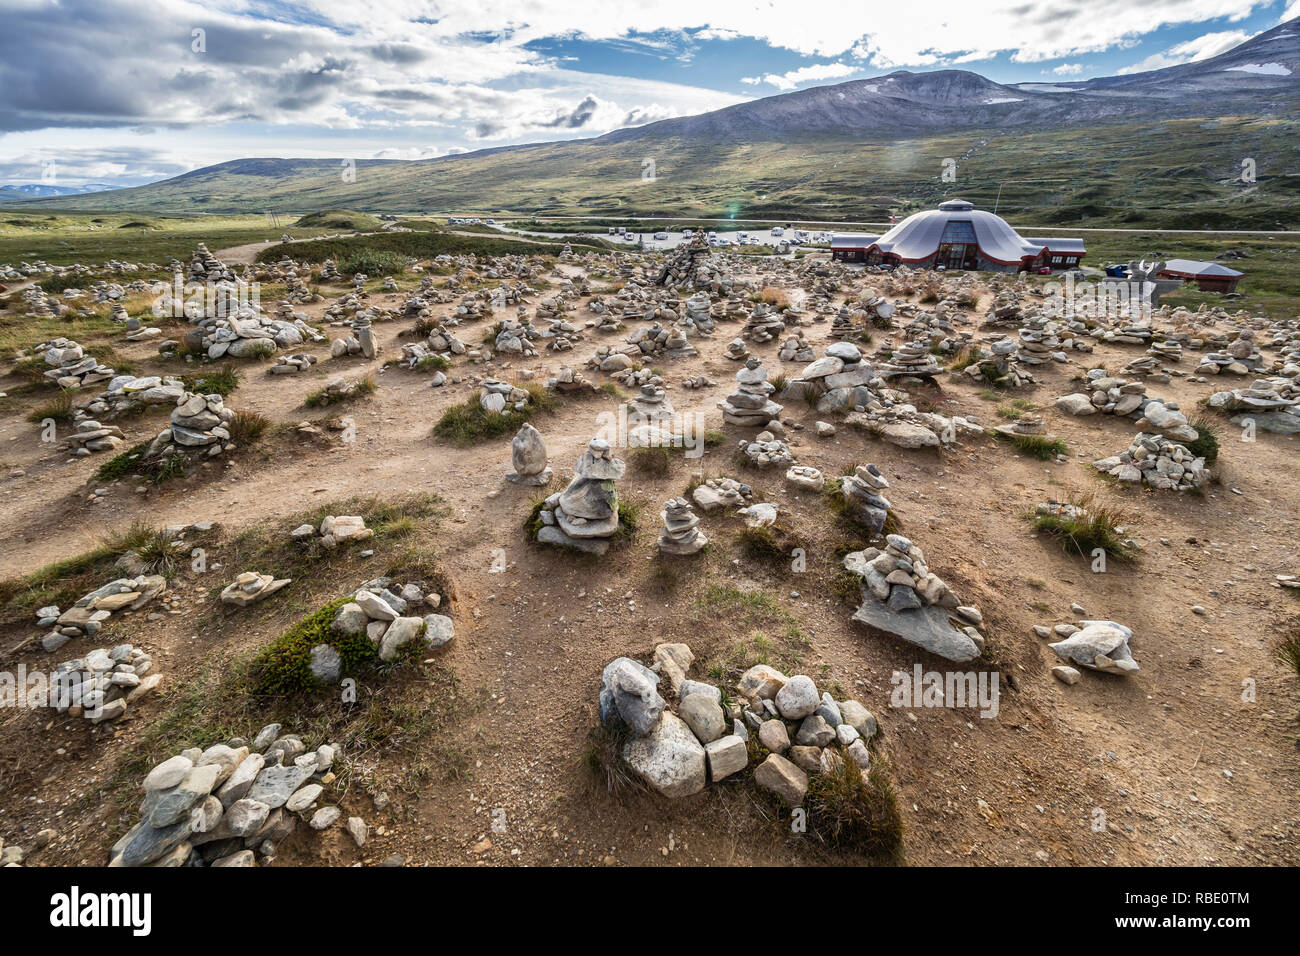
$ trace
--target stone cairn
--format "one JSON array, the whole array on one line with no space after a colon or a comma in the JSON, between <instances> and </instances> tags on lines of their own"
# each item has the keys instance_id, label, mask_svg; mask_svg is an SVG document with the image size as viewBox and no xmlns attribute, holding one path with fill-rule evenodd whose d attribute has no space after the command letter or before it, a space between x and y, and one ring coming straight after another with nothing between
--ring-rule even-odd
<instances>
[{"instance_id":1,"label":"stone cairn","mask_svg":"<svg viewBox=\"0 0 1300 956\"><path fill-rule=\"evenodd\" d=\"M763 427L780 416L783 406L772 401L769 397L776 389L767 381L768 375L759 358L749 358L736 375L738 389L717 406L722 410L724 420L731 424L749 427Z\"/></svg>"},{"instance_id":2,"label":"stone cairn","mask_svg":"<svg viewBox=\"0 0 1300 956\"><path fill-rule=\"evenodd\" d=\"M708 540L698 527L700 520L687 499L680 497L669 500L660 514L665 527L658 540L658 547L661 552L674 555L689 555L697 553L708 544Z\"/></svg>"},{"instance_id":3,"label":"stone cairn","mask_svg":"<svg viewBox=\"0 0 1300 956\"><path fill-rule=\"evenodd\" d=\"M119 718L126 713L128 706L152 692L162 680L162 674L153 673L153 659L145 650L126 642L110 649L96 648L80 658L63 662L57 666L51 677L49 704L60 713L83 717L96 724Z\"/></svg>"},{"instance_id":4,"label":"stone cairn","mask_svg":"<svg viewBox=\"0 0 1300 956\"><path fill-rule=\"evenodd\" d=\"M279 846L309 814L312 829L324 830L341 818L338 805L317 806L326 788L337 779L331 768L341 748L327 743L310 752L297 735L280 735L281 724L271 724L261 730L251 743L239 737L203 750L194 747L155 766L144 778L140 821L111 848L109 867L169 867L192 866L249 867L273 861ZM364 844L368 830L363 821L353 816L345 826L358 846Z\"/></svg>"},{"instance_id":5,"label":"stone cairn","mask_svg":"<svg viewBox=\"0 0 1300 956\"><path fill-rule=\"evenodd\" d=\"M148 448L142 460L155 461L177 455L185 456L202 452L212 458L235 448L228 427L235 414L225 407L220 394L199 395L186 392L172 412L170 425L158 434Z\"/></svg>"},{"instance_id":6,"label":"stone cairn","mask_svg":"<svg viewBox=\"0 0 1300 956\"><path fill-rule=\"evenodd\" d=\"M538 513L542 524L536 536L539 542L563 546L597 554L604 554L619 526L618 499L614 482L623 476L626 470L625 462L613 456L609 442L595 437L575 465L575 476L565 490L547 498Z\"/></svg>"},{"instance_id":7,"label":"stone cairn","mask_svg":"<svg viewBox=\"0 0 1300 956\"><path fill-rule=\"evenodd\" d=\"M1300 434L1300 368L1294 378L1276 376L1257 380L1248 388L1215 392L1209 399L1209 407L1230 415L1232 423L1244 426L1247 421L1253 422L1259 429L1282 434Z\"/></svg>"},{"instance_id":8,"label":"stone cairn","mask_svg":"<svg viewBox=\"0 0 1300 956\"><path fill-rule=\"evenodd\" d=\"M513 470L506 475L507 480L516 484L535 486L544 486L552 480L553 472L549 465L547 448L539 431L531 423L524 423L514 437L511 445Z\"/></svg>"},{"instance_id":9,"label":"stone cairn","mask_svg":"<svg viewBox=\"0 0 1300 956\"><path fill-rule=\"evenodd\" d=\"M123 443L124 435L119 427L111 425L104 425L93 419L86 418L77 421L72 432L63 434L57 448L64 451L71 450L79 457L85 457L95 452L114 450Z\"/></svg>"},{"instance_id":10,"label":"stone cairn","mask_svg":"<svg viewBox=\"0 0 1300 956\"><path fill-rule=\"evenodd\" d=\"M481 385L480 406L489 413L500 413L509 409L519 412L523 411L527 405L530 397L527 391L507 383L487 378Z\"/></svg>"},{"instance_id":11,"label":"stone cairn","mask_svg":"<svg viewBox=\"0 0 1300 956\"><path fill-rule=\"evenodd\" d=\"M85 595L66 611L52 605L37 610L37 626L53 628L42 640L43 649L52 653L74 638L95 635L114 612L139 610L163 593L168 585L162 575L141 575L134 578L119 578Z\"/></svg>"},{"instance_id":12,"label":"stone cairn","mask_svg":"<svg viewBox=\"0 0 1300 956\"><path fill-rule=\"evenodd\" d=\"M682 288L709 285L718 268L712 263L707 238L703 233L696 233L689 242L679 245L661 268L655 281L658 285Z\"/></svg>"},{"instance_id":13,"label":"stone cairn","mask_svg":"<svg viewBox=\"0 0 1300 956\"><path fill-rule=\"evenodd\" d=\"M709 479L694 489L692 495L696 506L707 512L719 509L733 509L745 506L752 498L752 487L729 477L720 477Z\"/></svg>"},{"instance_id":14,"label":"stone cairn","mask_svg":"<svg viewBox=\"0 0 1300 956\"><path fill-rule=\"evenodd\" d=\"M787 676L767 665L757 665L740 676L735 693L725 698L718 686L686 677L695 657L687 644L656 645L651 668L624 656L614 660L603 670L599 702L601 724L626 734L619 756L626 766L653 791L671 799L689 796L748 768L751 731L768 755L754 770L753 779L758 786L771 791L789 806L800 806L808 790L810 774L824 773L849 764L868 774L871 760L866 742L879 731L875 717L856 700L835 701L829 693L819 693L814 681L806 675ZM664 681L676 704L676 713L659 692Z\"/></svg>"},{"instance_id":15,"label":"stone cairn","mask_svg":"<svg viewBox=\"0 0 1300 956\"><path fill-rule=\"evenodd\" d=\"M374 536L374 530L367 527L362 516L338 516L328 515L322 521L318 529L309 523L301 525L291 531L291 538L296 541L303 542L318 540L319 544L328 549L332 549L343 543L368 540Z\"/></svg>"},{"instance_id":16,"label":"stone cairn","mask_svg":"<svg viewBox=\"0 0 1300 956\"><path fill-rule=\"evenodd\" d=\"M858 524L873 534L879 534L883 531L891 504L880 492L889 489L889 483L875 464L858 465L854 474L841 478L840 489L850 517Z\"/></svg>"},{"instance_id":17,"label":"stone cairn","mask_svg":"<svg viewBox=\"0 0 1300 956\"><path fill-rule=\"evenodd\" d=\"M379 350L372 331L372 314L367 310L361 310L355 313L351 321L352 335L345 339L335 339L331 346L331 357L338 358L348 355L361 355L367 358L374 358Z\"/></svg>"},{"instance_id":18,"label":"stone cairn","mask_svg":"<svg viewBox=\"0 0 1300 956\"><path fill-rule=\"evenodd\" d=\"M787 467L795 464L793 452L785 441L776 438L773 432L765 430L757 435L752 441L743 439L738 442L738 449L755 467L762 468L773 467Z\"/></svg>"},{"instance_id":19,"label":"stone cairn","mask_svg":"<svg viewBox=\"0 0 1300 956\"><path fill-rule=\"evenodd\" d=\"M760 301L754 307L742 332L742 338L756 344L763 344L774 340L785 332L785 324L781 314Z\"/></svg>"},{"instance_id":20,"label":"stone cairn","mask_svg":"<svg viewBox=\"0 0 1300 956\"><path fill-rule=\"evenodd\" d=\"M1074 624L1057 625L1052 631L1063 640L1047 645L1067 664L1076 664L1092 670L1124 675L1137 671L1139 667L1128 646L1134 634L1130 628L1112 621L1098 621L1084 620ZM1067 666L1053 668L1053 674L1066 683L1073 684L1078 680L1078 672Z\"/></svg>"},{"instance_id":21,"label":"stone cairn","mask_svg":"<svg viewBox=\"0 0 1300 956\"><path fill-rule=\"evenodd\" d=\"M296 353L290 355L277 357L276 364L268 368L268 373L275 375L297 374L307 370L318 361L317 357L309 353Z\"/></svg>"},{"instance_id":22,"label":"stone cairn","mask_svg":"<svg viewBox=\"0 0 1300 956\"><path fill-rule=\"evenodd\" d=\"M364 635L378 648L380 660L387 662L394 660L401 649L415 639L422 638L426 648L433 649L443 646L454 637L454 622L444 614L427 613L422 616L412 615L409 611L424 607L437 610L441 604L441 595L427 590L423 582L409 582L402 586L387 576L368 581L356 592L352 601L340 607L331 626L336 633L347 635ZM317 680L327 684L337 683L343 675L343 659L331 644L320 644L311 649L311 672Z\"/></svg>"},{"instance_id":23,"label":"stone cairn","mask_svg":"<svg viewBox=\"0 0 1300 956\"><path fill-rule=\"evenodd\" d=\"M977 608L962 605L959 599L939 577L929 570L924 553L905 536L889 534L884 551L874 547L845 555L844 567L862 579L862 603L852 619L873 629L893 635L949 660L964 662L975 659L983 650L986 641L975 626L984 620ZM952 609L957 617L956 626L947 614Z\"/></svg>"},{"instance_id":24,"label":"stone cairn","mask_svg":"<svg viewBox=\"0 0 1300 956\"><path fill-rule=\"evenodd\" d=\"M787 396L793 394L817 399L816 409L822 412L848 408L866 407L878 397L869 387L875 376L872 364L862 361L862 353L856 345L846 342L837 342L827 348L823 357L806 366L796 379L791 381L782 395Z\"/></svg>"},{"instance_id":25,"label":"stone cairn","mask_svg":"<svg viewBox=\"0 0 1300 956\"><path fill-rule=\"evenodd\" d=\"M1200 488L1208 477L1204 458L1196 456L1184 446L1159 434L1139 433L1129 448L1119 455L1097 460L1093 464L1094 468L1125 483L1143 483L1154 489L1188 491Z\"/></svg>"},{"instance_id":26,"label":"stone cairn","mask_svg":"<svg viewBox=\"0 0 1300 956\"><path fill-rule=\"evenodd\" d=\"M920 341L906 343L894 351L887 361L878 364L877 373L883 378L900 377L923 378L933 378L943 373L943 368L938 363L934 356L930 354L928 343Z\"/></svg>"},{"instance_id":27,"label":"stone cairn","mask_svg":"<svg viewBox=\"0 0 1300 956\"><path fill-rule=\"evenodd\" d=\"M292 579L277 579L272 575L249 571L242 573L220 593L220 602L237 607L246 607L263 600L291 583Z\"/></svg>"},{"instance_id":28,"label":"stone cairn","mask_svg":"<svg viewBox=\"0 0 1300 956\"><path fill-rule=\"evenodd\" d=\"M113 379L116 373L112 368L101 363L92 356L86 354L81 346L73 340L60 337L35 347L35 352L42 355L45 364L52 367L44 371L44 377L52 380L63 389L78 388Z\"/></svg>"}]
</instances>

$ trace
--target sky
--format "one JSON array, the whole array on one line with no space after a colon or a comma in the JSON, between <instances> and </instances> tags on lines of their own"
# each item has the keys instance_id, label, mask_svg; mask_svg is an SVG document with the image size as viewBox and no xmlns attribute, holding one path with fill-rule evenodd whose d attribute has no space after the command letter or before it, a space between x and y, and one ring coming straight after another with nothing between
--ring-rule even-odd
<instances>
[{"instance_id":1,"label":"sky","mask_svg":"<svg viewBox=\"0 0 1300 956\"><path fill-rule=\"evenodd\" d=\"M842 0L303 0L0 0L0 183L136 185L242 157L426 158L503 145L577 138L814 86L908 70L967 69L1002 83L1053 83L1156 69L1215 55L1300 14L1300 0L987 0L901 5Z\"/></svg>"}]
</instances>

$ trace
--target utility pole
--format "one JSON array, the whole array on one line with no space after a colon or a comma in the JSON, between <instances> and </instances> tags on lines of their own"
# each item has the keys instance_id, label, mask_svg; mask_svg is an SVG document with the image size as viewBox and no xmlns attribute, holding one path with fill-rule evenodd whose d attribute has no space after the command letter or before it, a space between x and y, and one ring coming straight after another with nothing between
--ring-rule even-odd
<instances>
[{"instance_id":1,"label":"utility pole","mask_svg":"<svg viewBox=\"0 0 1300 956\"><path fill-rule=\"evenodd\" d=\"M1000 197L1002 190L1003 184L999 183L999 188L995 202L995 206L993 212L995 215L997 212L998 206L1000 202Z\"/></svg>"}]
</instances>

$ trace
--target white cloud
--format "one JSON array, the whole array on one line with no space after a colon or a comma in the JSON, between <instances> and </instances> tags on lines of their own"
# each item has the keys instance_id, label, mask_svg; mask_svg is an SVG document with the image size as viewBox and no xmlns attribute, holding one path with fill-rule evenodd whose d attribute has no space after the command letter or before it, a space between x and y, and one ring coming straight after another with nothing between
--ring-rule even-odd
<instances>
[{"instance_id":1,"label":"white cloud","mask_svg":"<svg viewBox=\"0 0 1300 956\"><path fill-rule=\"evenodd\" d=\"M782 74L767 74L762 77L761 81L784 91L792 90L804 83L842 78L861 71L861 68L841 63L808 65ZM740 80L746 83L757 83L761 80L755 76Z\"/></svg>"},{"instance_id":2,"label":"white cloud","mask_svg":"<svg viewBox=\"0 0 1300 956\"><path fill-rule=\"evenodd\" d=\"M1252 35L1243 31L1223 31L1203 35L1176 45L1161 53L1152 54L1136 64L1117 70L1118 75L1139 73L1206 59L1224 52L1250 39Z\"/></svg>"},{"instance_id":3,"label":"white cloud","mask_svg":"<svg viewBox=\"0 0 1300 956\"><path fill-rule=\"evenodd\" d=\"M1083 66L1081 63L1063 63L1052 69L1052 74L1063 76L1069 76L1078 75L1082 72Z\"/></svg>"}]
</instances>

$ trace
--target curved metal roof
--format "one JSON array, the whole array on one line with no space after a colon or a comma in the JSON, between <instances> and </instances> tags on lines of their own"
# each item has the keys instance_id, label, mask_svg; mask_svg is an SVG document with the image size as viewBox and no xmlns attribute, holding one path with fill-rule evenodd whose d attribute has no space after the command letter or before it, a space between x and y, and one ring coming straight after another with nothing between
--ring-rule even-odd
<instances>
[{"instance_id":1,"label":"curved metal roof","mask_svg":"<svg viewBox=\"0 0 1300 956\"><path fill-rule=\"evenodd\" d=\"M1036 243L1023 238L1002 219L990 212L975 209L972 203L962 200L951 200L943 203L936 209L924 211L910 216L881 236L875 243L882 253L890 254L905 262L923 261L933 255L942 242L971 241L971 235L985 258L1007 265L1019 265L1025 256L1037 256L1047 248L1047 243Z\"/></svg>"}]
</instances>

